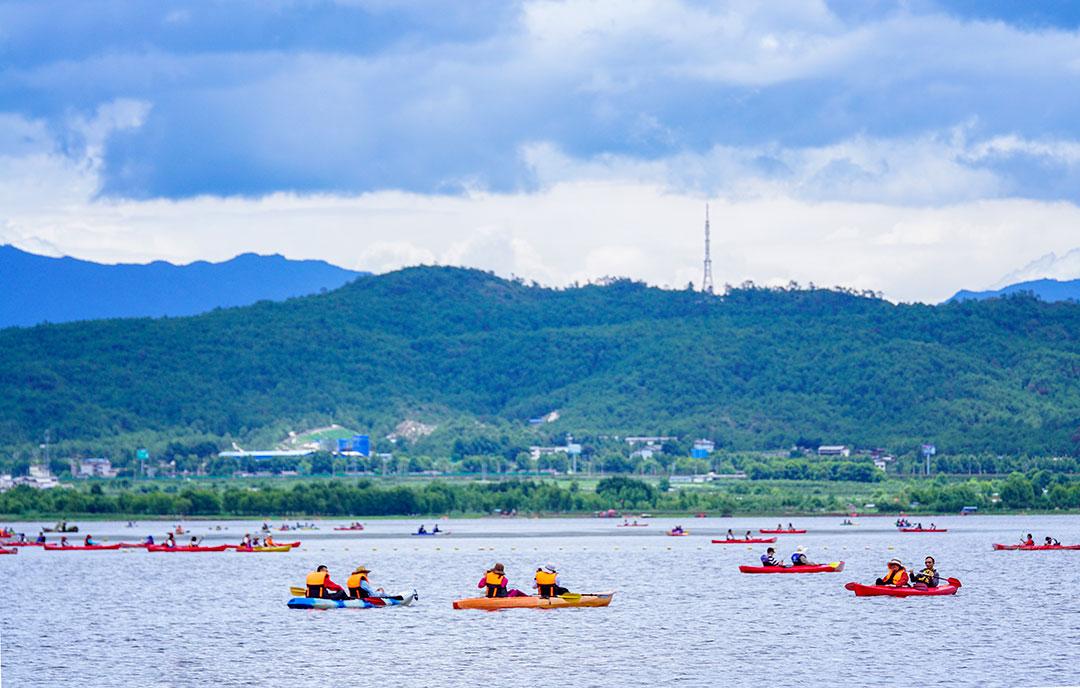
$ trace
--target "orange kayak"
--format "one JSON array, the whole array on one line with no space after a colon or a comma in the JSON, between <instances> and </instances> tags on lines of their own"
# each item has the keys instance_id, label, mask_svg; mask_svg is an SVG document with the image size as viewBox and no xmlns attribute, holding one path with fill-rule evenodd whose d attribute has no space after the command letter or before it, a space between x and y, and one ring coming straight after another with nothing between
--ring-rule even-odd
<instances>
[{"instance_id":1,"label":"orange kayak","mask_svg":"<svg viewBox=\"0 0 1080 688\"><path fill-rule=\"evenodd\" d=\"M607 607L611 602L614 592L577 595L573 594L562 597L543 598L536 596L525 596L496 598L478 597L460 599L453 602L453 609L476 609L493 610L515 608L546 608L585 607Z\"/></svg>"}]
</instances>

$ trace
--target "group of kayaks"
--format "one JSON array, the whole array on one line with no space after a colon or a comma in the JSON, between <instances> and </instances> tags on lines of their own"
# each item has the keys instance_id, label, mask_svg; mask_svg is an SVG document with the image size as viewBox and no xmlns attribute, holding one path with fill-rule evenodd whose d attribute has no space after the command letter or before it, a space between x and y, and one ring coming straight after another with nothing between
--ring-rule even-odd
<instances>
[{"instance_id":1,"label":"group of kayaks","mask_svg":"<svg viewBox=\"0 0 1080 688\"><path fill-rule=\"evenodd\" d=\"M149 552L220 552L231 550L241 553L270 552L287 552L301 545L300 541L285 543L277 543L271 546L256 546L246 547L239 545L224 544L211 546L195 545L181 545L171 546L163 544L158 545L146 543L128 543L64 545L51 543L29 542L22 542L4 543L0 548L0 554L16 553L19 547L40 547L45 551L113 551L123 549L144 549Z\"/></svg>"}]
</instances>

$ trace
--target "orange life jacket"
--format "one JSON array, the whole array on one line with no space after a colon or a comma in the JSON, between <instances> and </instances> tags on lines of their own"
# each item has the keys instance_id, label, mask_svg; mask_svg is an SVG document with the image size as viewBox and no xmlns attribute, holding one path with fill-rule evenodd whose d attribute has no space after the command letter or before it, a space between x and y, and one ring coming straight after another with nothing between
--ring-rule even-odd
<instances>
[{"instance_id":1,"label":"orange life jacket","mask_svg":"<svg viewBox=\"0 0 1080 688\"><path fill-rule=\"evenodd\" d=\"M906 571L903 567L899 567L896 571L890 571L883 577L884 585L889 585L901 587L907 584L908 580L908 575Z\"/></svg>"},{"instance_id":2,"label":"orange life jacket","mask_svg":"<svg viewBox=\"0 0 1080 688\"><path fill-rule=\"evenodd\" d=\"M550 586L556 584L556 574L541 570L536 571L535 580L539 586Z\"/></svg>"},{"instance_id":3,"label":"orange life jacket","mask_svg":"<svg viewBox=\"0 0 1080 688\"><path fill-rule=\"evenodd\" d=\"M502 574L497 573L493 571L488 571L485 576L486 594L487 597L496 597L499 589L505 585L506 577Z\"/></svg>"},{"instance_id":4,"label":"orange life jacket","mask_svg":"<svg viewBox=\"0 0 1080 688\"><path fill-rule=\"evenodd\" d=\"M354 573L347 580L347 587L352 597L359 598L363 596L362 594L361 582L369 579L365 573Z\"/></svg>"},{"instance_id":5,"label":"orange life jacket","mask_svg":"<svg viewBox=\"0 0 1080 688\"><path fill-rule=\"evenodd\" d=\"M312 598L320 598L325 597L325 582L329 577L327 572L316 571L308 574L306 578L307 597Z\"/></svg>"}]
</instances>

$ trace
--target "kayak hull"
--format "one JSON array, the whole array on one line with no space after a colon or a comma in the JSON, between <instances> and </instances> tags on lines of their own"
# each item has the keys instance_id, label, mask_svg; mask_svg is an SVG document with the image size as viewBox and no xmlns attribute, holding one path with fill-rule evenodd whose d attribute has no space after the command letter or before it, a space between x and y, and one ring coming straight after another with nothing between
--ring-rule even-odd
<instances>
[{"instance_id":1,"label":"kayak hull","mask_svg":"<svg viewBox=\"0 0 1080 688\"><path fill-rule=\"evenodd\" d=\"M170 547L159 545L146 547L148 552L221 552L227 550L229 545L209 546L184 546Z\"/></svg>"},{"instance_id":2,"label":"kayak hull","mask_svg":"<svg viewBox=\"0 0 1080 688\"><path fill-rule=\"evenodd\" d=\"M17 554L19 549L15 548L6 548L0 547L0 555L7 554Z\"/></svg>"},{"instance_id":3,"label":"kayak hull","mask_svg":"<svg viewBox=\"0 0 1080 688\"><path fill-rule=\"evenodd\" d=\"M1032 546L1024 545L1017 545L995 544L993 546L994 550L1025 551L1041 551L1064 550L1080 550L1080 545L1036 545Z\"/></svg>"},{"instance_id":4,"label":"kayak hull","mask_svg":"<svg viewBox=\"0 0 1080 688\"><path fill-rule=\"evenodd\" d=\"M6 543L2 543L4 547L43 547L45 543L31 542L10 542Z\"/></svg>"},{"instance_id":5,"label":"kayak hull","mask_svg":"<svg viewBox=\"0 0 1080 688\"><path fill-rule=\"evenodd\" d=\"M928 529L910 528L904 527L899 529L900 532L917 533L935 533L948 532L948 529Z\"/></svg>"},{"instance_id":6,"label":"kayak hull","mask_svg":"<svg viewBox=\"0 0 1080 688\"><path fill-rule=\"evenodd\" d=\"M665 535L676 537L689 536L691 531L676 532L668 531Z\"/></svg>"},{"instance_id":7,"label":"kayak hull","mask_svg":"<svg viewBox=\"0 0 1080 688\"><path fill-rule=\"evenodd\" d=\"M760 529L759 532L763 534L803 534L807 533L807 529Z\"/></svg>"},{"instance_id":8,"label":"kayak hull","mask_svg":"<svg viewBox=\"0 0 1080 688\"><path fill-rule=\"evenodd\" d=\"M724 539L715 539L711 540L712 544L761 544L774 543L778 540L775 536L770 538L761 538L739 539L732 540Z\"/></svg>"},{"instance_id":9,"label":"kayak hull","mask_svg":"<svg viewBox=\"0 0 1080 688\"><path fill-rule=\"evenodd\" d=\"M886 596L893 597L932 596L954 595L959 588L951 584L940 585L936 588L930 588L923 590L915 588L887 586L867 585L852 582L845 585L845 588L855 593L856 597Z\"/></svg>"},{"instance_id":10,"label":"kayak hull","mask_svg":"<svg viewBox=\"0 0 1080 688\"><path fill-rule=\"evenodd\" d=\"M769 567L740 565L739 569L741 573L752 574L788 574L841 572L844 568L844 562L840 561L836 567L828 564L812 566Z\"/></svg>"},{"instance_id":11,"label":"kayak hull","mask_svg":"<svg viewBox=\"0 0 1080 688\"><path fill-rule=\"evenodd\" d=\"M337 609L358 609L379 608L399 606L410 606L417 598L416 590L404 595L401 600L389 598L374 598L339 600L303 597L296 597L289 600L287 606L292 609L320 610Z\"/></svg>"},{"instance_id":12,"label":"kayak hull","mask_svg":"<svg viewBox=\"0 0 1080 688\"><path fill-rule=\"evenodd\" d=\"M280 546L245 548L236 547L235 551L239 553L249 553L272 552L287 552L291 551L292 547L291 545L283 545Z\"/></svg>"},{"instance_id":13,"label":"kayak hull","mask_svg":"<svg viewBox=\"0 0 1080 688\"><path fill-rule=\"evenodd\" d=\"M557 597L543 598L536 596L524 596L495 598L479 597L459 599L453 602L453 609L470 609L493 610L519 608L528 608L549 609L579 607L606 607L611 603L614 592L591 594L582 594L579 599L576 595L570 598Z\"/></svg>"},{"instance_id":14,"label":"kayak hull","mask_svg":"<svg viewBox=\"0 0 1080 688\"><path fill-rule=\"evenodd\" d=\"M103 545L91 545L65 546L45 544L44 549L48 551L86 551L109 550L120 550L121 544Z\"/></svg>"}]
</instances>

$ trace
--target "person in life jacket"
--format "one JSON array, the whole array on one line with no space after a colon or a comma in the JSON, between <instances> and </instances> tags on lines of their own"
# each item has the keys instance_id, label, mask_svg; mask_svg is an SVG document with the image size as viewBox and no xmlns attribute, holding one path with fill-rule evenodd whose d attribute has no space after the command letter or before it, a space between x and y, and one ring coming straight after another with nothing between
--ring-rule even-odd
<instances>
[{"instance_id":1,"label":"person in life jacket","mask_svg":"<svg viewBox=\"0 0 1080 688\"><path fill-rule=\"evenodd\" d=\"M753 539L753 535L751 531L748 530L745 535L744 539L748 540Z\"/></svg>"},{"instance_id":2,"label":"person in life jacket","mask_svg":"<svg viewBox=\"0 0 1080 688\"><path fill-rule=\"evenodd\" d=\"M62 536L59 543L61 547L68 547L69 543L66 537L67 536Z\"/></svg>"},{"instance_id":3,"label":"person in life jacket","mask_svg":"<svg viewBox=\"0 0 1080 688\"><path fill-rule=\"evenodd\" d=\"M1060 546L1061 542L1055 539L1049 536L1045 536L1044 546Z\"/></svg>"},{"instance_id":4,"label":"person in life jacket","mask_svg":"<svg viewBox=\"0 0 1080 688\"><path fill-rule=\"evenodd\" d=\"M807 549L803 546L798 546L791 557L792 565L797 566L815 566L819 564L810 561L806 555Z\"/></svg>"},{"instance_id":5,"label":"person in life jacket","mask_svg":"<svg viewBox=\"0 0 1080 688\"><path fill-rule=\"evenodd\" d=\"M895 558L888 561L888 573L883 577L876 580L875 585L885 586L906 587L908 583L908 574L902 563L899 559Z\"/></svg>"},{"instance_id":6,"label":"person in life jacket","mask_svg":"<svg viewBox=\"0 0 1080 688\"><path fill-rule=\"evenodd\" d=\"M1032 534L1028 533L1026 537L1022 537L1021 546L1034 546L1035 544Z\"/></svg>"},{"instance_id":7,"label":"person in life jacket","mask_svg":"<svg viewBox=\"0 0 1080 688\"><path fill-rule=\"evenodd\" d=\"M371 571L364 566L358 566L352 573L348 579L346 586L349 592L349 596L355 599L385 597L387 596L383 588L373 589L370 583L368 575Z\"/></svg>"},{"instance_id":8,"label":"person in life jacket","mask_svg":"<svg viewBox=\"0 0 1080 688\"><path fill-rule=\"evenodd\" d=\"M154 539L152 535L148 535L145 540L143 544L149 545L153 545L155 544Z\"/></svg>"},{"instance_id":9,"label":"person in life jacket","mask_svg":"<svg viewBox=\"0 0 1080 688\"><path fill-rule=\"evenodd\" d=\"M916 587L927 588L935 588L939 586L940 578L935 568L935 561L933 557L927 556L924 562L924 569L914 574L912 577Z\"/></svg>"},{"instance_id":10,"label":"person in life jacket","mask_svg":"<svg viewBox=\"0 0 1080 688\"><path fill-rule=\"evenodd\" d=\"M93 546L99 544L93 538L91 534L87 534L84 539L84 546Z\"/></svg>"},{"instance_id":11,"label":"person in life jacket","mask_svg":"<svg viewBox=\"0 0 1080 688\"><path fill-rule=\"evenodd\" d=\"M169 532L166 539L164 543L163 543L165 547L174 548L176 547L175 535L171 532Z\"/></svg>"},{"instance_id":12,"label":"person in life jacket","mask_svg":"<svg viewBox=\"0 0 1080 688\"><path fill-rule=\"evenodd\" d=\"M46 537L43 531L41 531L37 537L35 541L37 543L44 544L46 541Z\"/></svg>"},{"instance_id":13,"label":"person in life jacket","mask_svg":"<svg viewBox=\"0 0 1080 688\"><path fill-rule=\"evenodd\" d=\"M274 547L278 546L276 542L271 535L268 534L264 539L264 547Z\"/></svg>"},{"instance_id":14,"label":"person in life jacket","mask_svg":"<svg viewBox=\"0 0 1080 688\"><path fill-rule=\"evenodd\" d=\"M505 574L503 564L497 563L484 574L477 586L479 588L485 588L485 596L490 598L495 597L505 597L509 594L507 593L508 580Z\"/></svg>"},{"instance_id":15,"label":"person in life jacket","mask_svg":"<svg viewBox=\"0 0 1080 688\"><path fill-rule=\"evenodd\" d=\"M543 567L537 569L535 576L535 581L534 585L537 589L539 596L544 598L555 597L569 592L567 588L561 587L557 571L553 564L548 564Z\"/></svg>"},{"instance_id":16,"label":"person in life jacket","mask_svg":"<svg viewBox=\"0 0 1080 688\"><path fill-rule=\"evenodd\" d=\"M761 555L760 559L763 567L784 567L783 563L775 557L775 549L772 547L768 547L765 555Z\"/></svg>"},{"instance_id":17,"label":"person in life jacket","mask_svg":"<svg viewBox=\"0 0 1080 688\"><path fill-rule=\"evenodd\" d=\"M736 539L732 529L729 528L726 535L726 539L729 540L734 540Z\"/></svg>"},{"instance_id":18,"label":"person in life jacket","mask_svg":"<svg viewBox=\"0 0 1080 688\"><path fill-rule=\"evenodd\" d=\"M426 534L427 532L426 528L422 523L418 529L417 534Z\"/></svg>"},{"instance_id":19,"label":"person in life jacket","mask_svg":"<svg viewBox=\"0 0 1080 688\"><path fill-rule=\"evenodd\" d=\"M333 582L330 578L327 566L321 564L315 571L308 574L305 581L306 589L306 596L310 598L320 598L336 600L343 600L348 599L348 595L342 587Z\"/></svg>"}]
</instances>

